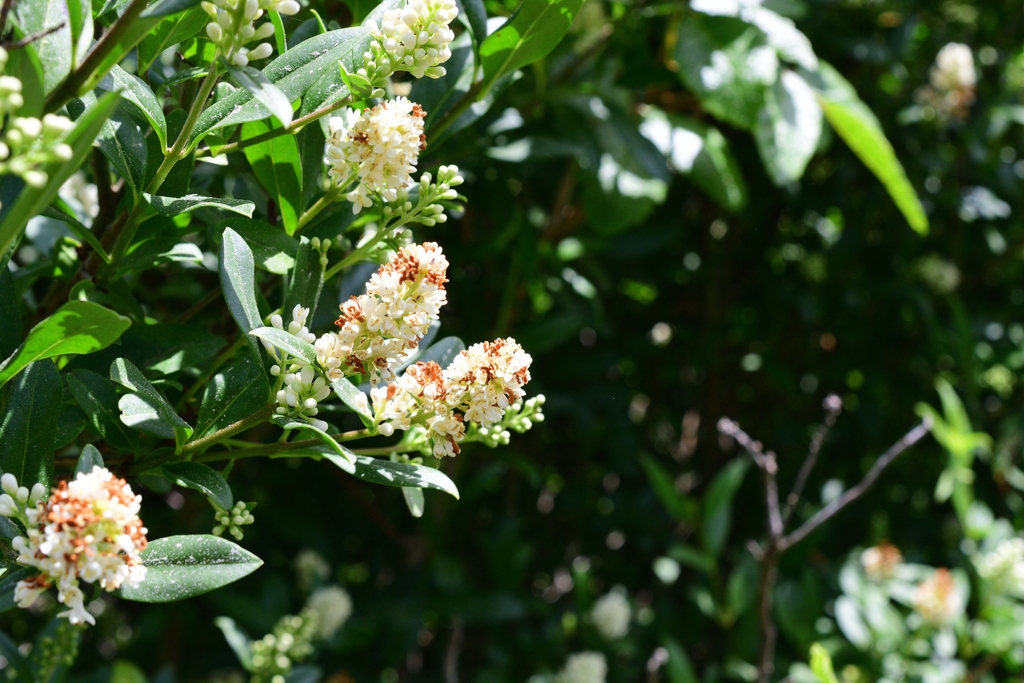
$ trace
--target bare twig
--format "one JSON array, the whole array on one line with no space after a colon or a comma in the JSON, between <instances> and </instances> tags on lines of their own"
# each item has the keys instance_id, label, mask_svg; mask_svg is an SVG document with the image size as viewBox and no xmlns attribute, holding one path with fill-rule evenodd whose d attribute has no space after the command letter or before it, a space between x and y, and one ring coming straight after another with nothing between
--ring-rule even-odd
<instances>
[{"instance_id":1,"label":"bare twig","mask_svg":"<svg viewBox=\"0 0 1024 683\"><path fill-rule=\"evenodd\" d=\"M735 421L722 417L718 424L718 429L721 433L731 437L742 447L747 451L759 468L765 469L765 455L763 451L763 445L759 442L752 439L749 435L745 433Z\"/></svg>"},{"instance_id":2,"label":"bare twig","mask_svg":"<svg viewBox=\"0 0 1024 683\"><path fill-rule=\"evenodd\" d=\"M867 492L886 468L906 449L920 440L929 433L932 425L931 419L926 417L916 427L909 431L880 456L862 480L823 508L794 531L781 540L780 547L783 551L801 541L818 527Z\"/></svg>"},{"instance_id":3,"label":"bare twig","mask_svg":"<svg viewBox=\"0 0 1024 683\"><path fill-rule=\"evenodd\" d=\"M60 23L52 27L32 33L15 42L4 47L8 50L20 49L46 36L63 29L66 25L65 21Z\"/></svg>"},{"instance_id":4,"label":"bare twig","mask_svg":"<svg viewBox=\"0 0 1024 683\"><path fill-rule=\"evenodd\" d=\"M807 455L802 465L791 491L786 500L786 506L783 512L783 521L787 521L800 497L806 484L810 474L816 464L820 451L825 439L835 422L842 409L841 399L834 394L829 394L822 403L826 411L826 415L822 423L812 436Z\"/></svg>"}]
</instances>

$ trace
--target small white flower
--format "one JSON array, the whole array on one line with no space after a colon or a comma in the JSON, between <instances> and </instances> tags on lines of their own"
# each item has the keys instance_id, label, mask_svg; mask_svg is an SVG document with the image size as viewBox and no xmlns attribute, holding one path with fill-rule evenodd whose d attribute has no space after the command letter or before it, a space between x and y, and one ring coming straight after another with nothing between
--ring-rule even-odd
<instances>
[{"instance_id":1,"label":"small white flower","mask_svg":"<svg viewBox=\"0 0 1024 683\"><path fill-rule=\"evenodd\" d=\"M996 589L1024 596L1024 539L1016 537L1004 540L992 551L977 561L978 572L982 577L991 582Z\"/></svg>"},{"instance_id":2,"label":"small white flower","mask_svg":"<svg viewBox=\"0 0 1024 683\"><path fill-rule=\"evenodd\" d=\"M446 71L441 65L451 57L450 42L456 38L449 25L458 15L456 0L408 0L403 8L386 11L382 17L380 27L370 21L371 33L375 39L376 65L390 71L407 71L417 78L427 77L438 78L445 75Z\"/></svg>"},{"instance_id":3,"label":"small white flower","mask_svg":"<svg viewBox=\"0 0 1024 683\"><path fill-rule=\"evenodd\" d=\"M927 622L936 626L942 626L947 624L960 614L964 606L956 588L955 582L951 573L946 568L938 568L931 577L923 581L916 587L913 597L913 605L916 612Z\"/></svg>"},{"instance_id":4,"label":"small white flower","mask_svg":"<svg viewBox=\"0 0 1024 683\"><path fill-rule=\"evenodd\" d=\"M902 556L898 548L891 544L883 542L876 546L864 550L861 554L860 560L866 574L873 580L883 580L893 578L902 561Z\"/></svg>"},{"instance_id":5,"label":"small white flower","mask_svg":"<svg viewBox=\"0 0 1024 683\"><path fill-rule=\"evenodd\" d=\"M513 338L475 344L459 354L444 372L449 384L448 397L449 404L463 409L466 419L486 427L501 421L505 410L525 394L523 388L530 380L529 368L533 360Z\"/></svg>"},{"instance_id":6,"label":"small white flower","mask_svg":"<svg viewBox=\"0 0 1024 683\"><path fill-rule=\"evenodd\" d=\"M295 569L299 585L303 591L307 591L325 581L330 576L330 565L322 555L313 549L305 548L298 553L294 560Z\"/></svg>"},{"instance_id":7,"label":"small white flower","mask_svg":"<svg viewBox=\"0 0 1024 683\"><path fill-rule=\"evenodd\" d=\"M425 146L423 120L425 113L420 106L402 97L359 111L347 109L329 121L330 135L325 144L325 160L330 178L343 189L356 180L356 187L345 195L356 213L372 205L375 196L387 203L398 200L398 191L410 185L411 174L415 172L419 153Z\"/></svg>"},{"instance_id":8,"label":"small white flower","mask_svg":"<svg viewBox=\"0 0 1024 683\"><path fill-rule=\"evenodd\" d=\"M611 640L621 639L627 635L632 617L632 610L623 588L614 589L597 600L590 612L590 618L596 630L605 638Z\"/></svg>"},{"instance_id":9,"label":"small white flower","mask_svg":"<svg viewBox=\"0 0 1024 683\"><path fill-rule=\"evenodd\" d=\"M930 74L931 83L933 87L942 92L972 90L976 87L977 78L972 53L969 46L959 43L948 43L938 53Z\"/></svg>"},{"instance_id":10,"label":"small white flower","mask_svg":"<svg viewBox=\"0 0 1024 683\"><path fill-rule=\"evenodd\" d=\"M608 668L605 656L598 652L581 652L569 656L564 666L555 679L556 683L605 683Z\"/></svg>"},{"instance_id":11,"label":"small white flower","mask_svg":"<svg viewBox=\"0 0 1024 683\"><path fill-rule=\"evenodd\" d=\"M353 610L352 600L347 592L339 586L329 586L317 590L310 597L305 608L314 616L318 638L329 641L347 621L351 615Z\"/></svg>"}]
</instances>

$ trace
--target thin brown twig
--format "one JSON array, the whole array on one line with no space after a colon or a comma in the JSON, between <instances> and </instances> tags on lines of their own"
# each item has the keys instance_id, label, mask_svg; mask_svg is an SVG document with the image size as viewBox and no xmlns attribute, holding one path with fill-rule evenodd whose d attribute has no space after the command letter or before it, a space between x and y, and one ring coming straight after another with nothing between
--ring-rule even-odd
<instances>
[{"instance_id":1,"label":"thin brown twig","mask_svg":"<svg viewBox=\"0 0 1024 683\"><path fill-rule=\"evenodd\" d=\"M52 27L32 33L15 42L5 46L5 49L9 50L20 49L46 36L63 29L66 25L65 21L60 23Z\"/></svg>"},{"instance_id":2,"label":"thin brown twig","mask_svg":"<svg viewBox=\"0 0 1024 683\"><path fill-rule=\"evenodd\" d=\"M807 454L792 488L786 500L786 506L783 511L782 516L784 522L788 520L800 497L811 473L816 464L824 441L835 422L842 409L841 399L834 394L829 394L822 403L826 411L825 418L812 437Z\"/></svg>"}]
</instances>

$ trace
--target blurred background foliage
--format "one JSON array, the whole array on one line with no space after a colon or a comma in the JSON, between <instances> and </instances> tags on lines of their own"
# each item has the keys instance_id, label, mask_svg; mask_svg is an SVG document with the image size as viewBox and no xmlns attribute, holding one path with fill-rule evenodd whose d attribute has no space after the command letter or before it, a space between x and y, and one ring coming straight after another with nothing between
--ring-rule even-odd
<instances>
[{"instance_id":1,"label":"blurred background foliage","mask_svg":"<svg viewBox=\"0 0 1024 683\"><path fill-rule=\"evenodd\" d=\"M722 117L741 116L742 102L712 108L688 85L685 42L697 14L683 2L589 0L566 42L547 59L521 72L486 116L429 144L427 156L465 169L468 204L464 216L416 235L442 244L453 266L442 332L473 340L513 334L534 357L532 392L547 394L546 421L500 450L469 447L444 467L463 493L460 501L429 494L424 518L410 519L398 490L360 487L327 466L301 460L239 461L232 475L237 497L259 503L245 545L267 561L255 575L211 595L169 607L114 603L82 643L82 667L106 681L108 660L132 660L154 680L231 680L239 666L212 619L226 615L254 637L270 631L277 619L302 607L294 557L308 547L321 554L354 601L353 617L314 660L331 682L506 683L557 671L572 652L598 649L608 656L610 682L751 680L757 651L756 570L744 543L765 533L761 488L739 449L716 432L718 418L728 416L778 454L781 486L788 491L829 393L839 394L844 407L795 516L802 520L863 474L881 451L916 423L915 404L939 405L935 379L944 378L962 399L973 430L991 434L992 443L973 464L975 495L1017 528L1024 526L1020 371L1024 364L1024 154L1024 11L1010 0L767 0L765 6L797 23L818 55L844 76L879 119L928 215L929 234L915 234L882 185L826 124L801 178L776 184L752 134ZM776 599L780 672L806 659L812 642L831 641L843 676L875 681L878 672L843 641L834 621L840 571L852 551L887 539L915 563L966 568L962 529L952 506L933 497L948 458L942 445L928 438L897 461L870 494L784 556ZM976 99L950 114L928 99L929 69L949 41L970 45L978 72ZM171 491L144 510L152 534L205 532L213 512L198 493ZM636 615L628 637L610 642L585 617L596 598L617 585L628 594ZM687 173L651 139L650 120L664 120L703 139L703 154ZM188 282L148 270L147 285L167 301L188 299L216 284L215 274L196 271ZM314 4L327 18L366 13L360 2ZM31 617L14 611L8 616L14 637ZM507 15L516 4L489 1L490 16ZM999 677L1014 673L1005 663L993 667Z\"/></svg>"}]
</instances>

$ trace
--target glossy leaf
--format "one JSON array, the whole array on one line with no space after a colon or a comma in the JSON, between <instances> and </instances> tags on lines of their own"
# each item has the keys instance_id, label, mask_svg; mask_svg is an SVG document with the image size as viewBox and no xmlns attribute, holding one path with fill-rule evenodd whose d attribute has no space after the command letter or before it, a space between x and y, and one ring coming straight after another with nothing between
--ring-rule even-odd
<instances>
[{"instance_id":1,"label":"glossy leaf","mask_svg":"<svg viewBox=\"0 0 1024 683\"><path fill-rule=\"evenodd\" d=\"M247 333L263 325L256 303L254 280L255 275L253 255L243 238L230 228L224 231L221 244L219 265L222 290L230 313L247 338L257 357L260 357L260 347L255 338Z\"/></svg>"},{"instance_id":2,"label":"glossy leaf","mask_svg":"<svg viewBox=\"0 0 1024 683\"><path fill-rule=\"evenodd\" d=\"M343 402L347 406L363 419L364 423L371 417L367 411L368 400L365 394L361 391L346 378L341 378L332 381L331 385L334 392Z\"/></svg>"},{"instance_id":3,"label":"glossy leaf","mask_svg":"<svg viewBox=\"0 0 1024 683\"><path fill-rule=\"evenodd\" d=\"M186 212L190 212L201 208L208 207L227 210L250 218L256 206L252 201L226 198L218 198L195 194L191 194L180 197L168 197L144 194L146 201L160 214L172 218Z\"/></svg>"},{"instance_id":4,"label":"glossy leaf","mask_svg":"<svg viewBox=\"0 0 1024 683\"><path fill-rule=\"evenodd\" d=\"M929 223L920 200L874 114L860 99L851 85L829 64L822 62L820 71L819 100L829 123L841 138L882 183L912 229L923 235L928 233Z\"/></svg>"},{"instance_id":5,"label":"glossy leaf","mask_svg":"<svg viewBox=\"0 0 1024 683\"><path fill-rule=\"evenodd\" d=\"M38 569L34 567L24 567L15 565L11 565L0 577L0 614L13 608L16 604L14 595L16 586L21 580L29 578L40 573Z\"/></svg>"},{"instance_id":6,"label":"glossy leaf","mask_svg":"<svg viewBox=\"0 0 1024 683\"><path fill-rule=\"evenodd\" d=\"M261 72L252 67L239 67L227 63L227 69L241 87L248 91L254 100L264 106L271 114L277 118L280 125L286 128L292 123L292 111L291 100Z\"/></svg>"},{"instance_id":7,"label":"glossy leaf","mask_svg":"<svg viewBox=\"0 0 1024 683\"><path fill-rule=\"evenodd\" d=\"M296 257L296 262L290 288L283 310L286 318L290 319L291 312L297 304L309 309L309 320L312 321L324 284L324 267L321 263L321 255L319 250L314 248L309 240L303 236Z\"/></svg>"},{"instance_id":8,"label":"glossy leaf","mask_svg":"<svg viewBox=\"0 0 1024 683\"><path fill-rule=\"evenodd\" d=\"M88 444L83 447L76 464L75 473L90 473L96 465L101 468L105 466L101 453L92 444Z\"/></svg>"},{"instance_id":9,"label":"glossy leaf","mask_svg":"<svg viewBox=\"0 0 1024 683\"><path fill-rule=\"evenodd\" d=\"M71 30L72 68L76 67L82 62L92 43L94 32L94 24L91 0L67 0L68 24Z\"/></svg>"},{"instance_id":10,"label":"glossy leaf","mask_svg":"<svg viewBox=\"0 0 1024 683\"><path fill-rule=\"evenodd\" d=\"M68 445L73 441L81 434L85 427L86 419L84 412L76 405L72 404L66 404L62 406L55 437L54 448L58 450Z\"/></svg>"},{"instance_id":11,"label":"glossy leaf","mask_svg":"<svg viewBox=\"0 0 1024 683\"><path fill-rule=\"evenodd\" d=\"M138 451L138 433L128 427L121 421L117 394L114 388L114 384L101 375L88 370L80 369L71 372L68 376L68 385L90 423L109 445L120 449Z\"/></svg>"},{"instance_id":12,"label":"glossy leaf","mask_svg":"<svg viewBox=\"0 0 1024 683\"><path fill-rule=\"evenodd\" d=\"M175 438L180 445L192 435L193 429L175 411L165 398L131 362L119 357L110 367L110 378L134 393L123 395L117 404L122 412L121 419L124 423L142 431L166 438Z\"/></svg>"},{"instance_id":13,"label":"glossy leaf","mask_svg":"<svg viewBox=\"0 0 1024 683\"><path fill-rule=\"evenodd\" d=\"M316 352L313 345L284 330L273 327L259 327L250 331L249 334L266 342L290 355L303 361L307 364L315 366L317 362Z\"/></svg>"},{"instance_id":14,"label":"glossy leaf","mask_svg":"<svg viewBox=\"0 0 1024 683\"><path fill-rule=\"evenodd\" d=\"M222 510L231 510L233 503L233 498L231 490L228 484L218 472L210 467L201 463L189 462L180 462L162 466L162 471L167 478L178 485L200 491L218 505Z\"/></svg>"},{"instance_id":15,"label":"glossy leaf","mask_svg":"<svg viewBox=\"0 0 1024 683\"><path fill-rule=\"evenodd\" d=\"M52 361L40 360L31 364L15 379L8 396L6 409L0 422L0 471L16 475L20 485L30 487L37 482L49 487L54 471L53 456L55 437L63 399L60 375Z\"/></svg>"},{"instance_id":16,"label":"glossy leaf","mask_svg":"<svg viewBox=\"0 0 1024 683\"><path fill-rule=\"evenodd\" d=\"M44 91L49 93L64 80L73 67L72 28L69 22L67 0L36 0L32 2L19 2L12 7L20 29L26 35L40 33L57 26L61 28L32 42L42 64Z\"/></svg>"},{"instance_id":17,"label":"glossy leaf","mask_svg":"<svg viewBox=\"0 0 1024 683\"><path fill-rule=\"evenodd\" d=\"M417 487L402 487L403 497L412 517L419 518L423 516L425 505L423 490Z\"/></svg>"},{"instance_id":18,"label":"glossy leaf","mask_svg":"<svg viewBox=\"0 0 1024 683\"><path fill-rule=\"evenodd\" d=\"M252 671L252 656L250 648L251 638L238 626L234 620L228 617L218 617L214 619L214 625L218 627L224 635L225 639L232 650L235 654L243 668L247 671Z\"/></svg>"},{"instance_id":19,"label":"glossy leaf","mask_svg":"<svg viewBox=\"0 0 1024 683\"><path fill-rule=\"evenodd\" d=\"M480 92L484 96L499 78L546 56L564 37L584 4L584 0L524 0L504 25L481 42L479 50L484 76Z\"/></svg>"},{"instance_id":20,"label":"glossy leaf","mask_svg":"<svg viewBox=\"0 0 1024 683\"><path fill-rule=\"evenodd\" d=\"M709 553L716 556L723 550L731 524L732 502L751 463L747 458L736 458L728 463L713 479L705 495L702 513L702 540Z\"/></svg>"},{"instance_id":21,"label":"glossy leaf","mask_svg":"<svg viewBox=\"0 0 1024 683\"><path fill-rule=\"evenodd\" d=\"M753 132L764 165L774 183L779 186L787 186L800 179L817 148L822 129L822 114L814 92L806 82L794 72L786 70L773 88L767 91L764 106L759 113Z\"/></svg>"},{"instance_id":22,"label":"glossy leaf","mask_svg":"<svg viewBox=\"0 0 1024 683\"><path fill-rule=\"evenodd\" d=\"M88 354L105 348L117 340L130 325L130 320L100 305L87 301L70 301L58 309L55 313L34 327L17 351L0 366L0 386L6 383L30 363L37 360L72 354Z\"/></svg>"},{"instance_id":23,"label":"glossy leaf","mask_svg":"<svg viewBox=\"0 0 1024 683\"><path fill-rule=\"evenodd\" d=\"M397 487L426 488L446 492L458 500L460 492L450 478L438 469L415 464L395 462L386 459L355 455L355 476L372 483Z\"/></svg>"},{"instance_id":24,"label":"glossy leaf","mask_svg":"<svg viewBox=\"0 0 1024 683\"><path fill-rule=\"evenodd\" d=\"M147 83L137 76L127 72L119 66L115 65L107 76L99 85L99 89L107 91L119 91L124 101L135 107L137 111L147 119L158 138L162 146L167 147L167 125L162 107ZM194 9L203 17L207 16L202 9Z\"/></svg>"},{"instance_id":25,"label":"glossy leaf","mask_svg":"<svg viewBox=\"0 0 1024 683\"><path fill-rule=\"evenodd\" d=\"M138 196L145 184L147 161L147 147L143 130L121 105L105 123L97 141L98 146L120 175L124 178L134 197Z\"/></svg>"},{"instance_id":26,"label":"glossy leaf","mask_svg":"<svg viewBox=\"0 0 1024 683\"><path fill-rule=\"evenodd\" d=\"M245 418L256 412L268 402L270 389L264 371L249 354L243 354L225 369L213 376L205 388L196 426L196 438L200 438Z\"/></svg>"},{"instance_id":27,"label":"glossy leaf","mask_svg":"<svg viewBox=\"0 0 1024 683\"><path fill-rule=\"evenodd\" d=\"M214 226L214 233L222 232L228 227L242 238L251 250L255 266L276 274L283 275L291 271L295 263L295 256L299 247L299 241L287 235L279 228L270 225L260 220L232 216Z\"/></svg>"},{"instance_id":28,"label":"glossy leaf","mask_svg":"<svg viewBox=\"0 0 1024 683\"><path fill-rule=\"evenodd\" d=\"M194 36L204 29L205 25L209 22L209 17L201 7L194 7L190 9L162 20L138 45L138 72L143 73L148 70L159 56L168 48L178 44Z\"/></svg>"},{"instance_id":29,"label":"glossy leaf","mask_svg":"<svg viewBox=\"0 0 1024 683\"><path fill-rule=\"evenodd\" d=\"M158 603L178 601L206 593L243 578L259 568L264 563L257 556L225 539L210 535L185 535L166 537L152 541L142 553L142 561L147 568L146 578L136 587L123 586L118 592L122 598L139 602Z\"/></svg>"},{"instance_id":30,"label":"glossy leaf","mask_svg":"<svg viewBox=\"0 0 1024 683\"><path fill-rule=\"evenodd\" d=\"M298 430L308 434L324 442L336 454L342 458L352 463L354 458L353 454L347 449L339 444L332 436L321 430L305 422L300 421L280 415L273 415L272 421L285 430Z\"/></svg>"},{"instance_id":31,"label":"glossy leaf","mask_svg":"<svg viewBox=\"0 0 1024 683\"><path fill-rule=\"evenodd\" d=\"M281 135L279 136L244 148L245 155L250 164L257 179L277 205L285 230L290 236L294 233L303 210L302 199L302 167L295 135ZM246 140L272 130L269 120L245 123L241 129L241 140Z\"/></svg>"},{"instance_id":32,"label":"glossy leaf","mask_svg":"<svg viewBox=\"0 0 1024 683\"><path fill-rule=\"evenodd\" d=\"M54 162L42 167L48 178L47 183L40 189L28 187L18 177L7 175L0 180L0 195L3 199L0 209L0 253L5 253L21 233L30 218L40 213L51 203L66 180L81 166L107 119L117 107L120 97L114 93L108 93L99 98L95 105L89 108L75 121L75 126L64 139L73 150L72 159L65 162Z\"/></svg>"}]
</instances>

